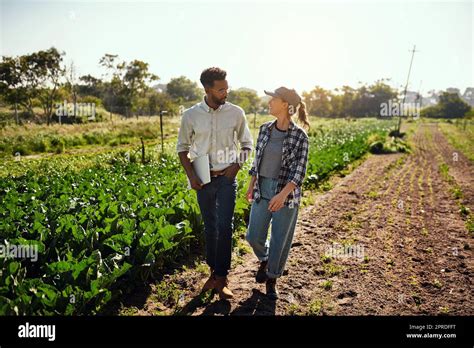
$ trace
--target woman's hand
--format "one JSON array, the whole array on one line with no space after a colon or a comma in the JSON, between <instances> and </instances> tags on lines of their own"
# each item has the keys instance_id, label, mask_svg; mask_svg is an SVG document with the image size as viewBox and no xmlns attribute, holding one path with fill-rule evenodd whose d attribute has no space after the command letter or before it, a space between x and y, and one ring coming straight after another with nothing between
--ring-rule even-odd
<instances>
[{"instance_id":1,"label":"woman's hand","mask_svg":"<svg viewBox=\"0 0 474 348\"><path fill-rule=\"evenodd\" d=\"M251 186L250 185L246 193L246 198L249 203L251 203L253 200L253 187Z\"/></svg>"},{"instance_id":2,"label":"woman's hand","mask_svg":"<svg viewBox=\"0 0 474 348\"><path fill-rule=\"evenodd\" d=\"M272 212L276 212L281 209L284 205L285 199L286 201L287 196L288 195L283 192L280 192L271 199L269 203L268 210Z\"/></svg>"},{"instance_id":3,"label":"woman's hand","mask_svg":"<svg viewBox=\"0 0 474 348\"><path fill-rule=\"evenodd\" d=\"M254 176L253 175L250 181L248 189L246 193L246 198L249 203L253 202L253 192L256 180L256 177Z\"/></svg>"}]
</instances>

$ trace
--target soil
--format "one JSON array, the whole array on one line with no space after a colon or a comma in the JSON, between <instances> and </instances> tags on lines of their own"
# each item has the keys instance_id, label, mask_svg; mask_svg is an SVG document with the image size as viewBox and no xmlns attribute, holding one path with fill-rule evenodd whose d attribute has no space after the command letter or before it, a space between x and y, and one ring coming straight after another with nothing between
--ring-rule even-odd
<instances>
[{"instance_id":1,"label":"soil","mask_svg":"<svg viewBox=\"0 0 474 348\"><path fill-rule=\"evenodd\" d=\"M179 299L168 301L157 301L157 285L152 285L135 314L141 315L172 314L197 315L473 315L472 277L473 273L472 250L473 240L466 227L466 217L459 213L460 202L474 211L474 166L465 156L450 145L435 124L421 124L411 137L412 152L408 154L371 155L350 174L342 179L328 192L316 195L312 204L301 209L295 235L284 275L278 280L279 300L273 301L265 296L265 284L257 284L254 276L259 263L251 251L235 260L229 278L229 286L235 295L231 301L222 301L210 294L200 294L200 289L208 275L196 269L189 268L169 276L168 281L175 284ZM446 163L454 181L449 181L440 173L439 165ZM464 196L456 200L452 193L453 185L458 185Z\"/></svg>"}]
</instances>

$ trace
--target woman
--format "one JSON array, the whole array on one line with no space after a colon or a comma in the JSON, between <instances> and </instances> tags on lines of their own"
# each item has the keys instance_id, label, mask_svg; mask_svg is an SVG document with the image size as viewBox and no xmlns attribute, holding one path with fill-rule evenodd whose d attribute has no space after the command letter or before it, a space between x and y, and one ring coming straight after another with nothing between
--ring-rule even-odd
<instances>
[{"instance_id":1,"label":"woman","mask_svg":"<svg viewBox=\"0 0 474 348\"><path fill-rule=\"evenodd\" d=\"M309 128L305 105L298 94L292 89L281 87L272 92L264 92L272 98L269 103L269 113L277 119L266 123L261 126L257 141L255 159L249 173L252 177L246 195L249 202L253 202L251 208L250 219L246 238L261 263L255 276L258 283L266 283L266 294L273 299L278 299L278 292L276 286L276 279L282 275L292 242L296 224L301 194L301 187L306 171L309 144L307 133L292 121L292 115L298 112L298 119L304 126ZM268 243L267 238L270 221L272 223L271 236Z\"/></svg>"}]
</instances>

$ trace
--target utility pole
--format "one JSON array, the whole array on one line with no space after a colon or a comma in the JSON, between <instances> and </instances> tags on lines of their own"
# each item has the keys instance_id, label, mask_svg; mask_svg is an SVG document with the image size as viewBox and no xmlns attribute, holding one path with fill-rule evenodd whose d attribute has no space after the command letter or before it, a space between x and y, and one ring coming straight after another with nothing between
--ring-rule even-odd
<instances>
[{"instance_id":1,"label":"utility pole","mask_svg":"<svg viewBox=\"0 0 474 348\"><path fill-rule=\"evenodd\" d=\"M412 52L412 54L409 68L408 73L406 84L404 90L404 95L402 105L403 108L405 103L407 91L410 75L413 61L415 52L419 52L420 51L416 51L416 45L414 45L413 49L410 51L408 52ZM397 128L397 132L398 136L400 135L400 131L401 125L402 115L399 115L399 120Z\"/></svg>"}]
</instances>

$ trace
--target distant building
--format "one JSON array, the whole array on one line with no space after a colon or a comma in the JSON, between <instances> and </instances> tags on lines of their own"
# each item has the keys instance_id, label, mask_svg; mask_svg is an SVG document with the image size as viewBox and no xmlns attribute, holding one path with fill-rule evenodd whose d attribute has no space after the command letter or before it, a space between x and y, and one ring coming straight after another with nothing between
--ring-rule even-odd
<instances>
[{"instance_id":1,"label":"distant building","mask_svg":"<svg viewBox=\"0 0 474 348\"><path fill-rule=\"evenodd\" d=\"M458 94L456 95L461 96L460 91L458 88L447 88L446 91L447 92L451 94Z\"/></svg>"},{"instance_id":2,"label":"distant building","mask_svg":"<svg viewBox=\"0 0 474 348\"><path fill-rule=\"evenodd\" d=\"M429 96L427 97L423 96L422 101L422 107L432 106L437 104L438 100L437 96Z\"/></svg>"},{"instance_id":3,"label":"distant building","mask_svg":"<svg viewBox=\"0 0 474 348\"><path fill-rule=\"evenodd\" d=\"M407 90L405 101L405 103L414 103L418 101L418 92L408 91ZM403 92L400 98L403 100Z\"/></svg>"},{"instance_id":4,"label":"distant building","mask_svg":"<svg viewBox=\"0 0 474 348\"><path fill-rule=\"evenodd\" d=\"M446 92L454 94L456 94L468 104L472 107L474 107L474 88L472 87L467 87L463 94L461 94L460 89L456 88L448 88L447 87Z\"/></svg>"},{"instance_id":5,"label":"distant building","mask_svg":"<svg viewBox=\"0 0 474 348\"><path fill-rule=\"evenodd\" d=\"M158 92L161 93L163 93L167 91L167 84L158 84L152 87L152 88Z\"/></svg>"},{"instance_id":6,"label":"distant building","mask_svg":"<svg viewBox=\"0 0 474 348\"><path fill-rule=\"evenodd\" d=\"M459 96L467 103L472 107L474 107L474 87L468 87L462 95L459 88L447 88L445 91L452 94L456 94ZM421 106L423 107L432 106L437 104L439 99L439 95L444 91L439 91L437 92L433 90L428 92L428 95L422 96ZM416 98L417 92L407 91L407 95L406 100L407 103L412 103ZM400 97L403 98L403 93Z\"/></svg>"},{"instance_id":7,"label":"distant building","mask_svg":"<svg viewBox=\"0 0 474 348\"><path fill-rule=\"evenodd\" d=\"M474 107L474 88L472 87L467 87L462 97L471 107Z\"/></svg>"}]
</instances>

